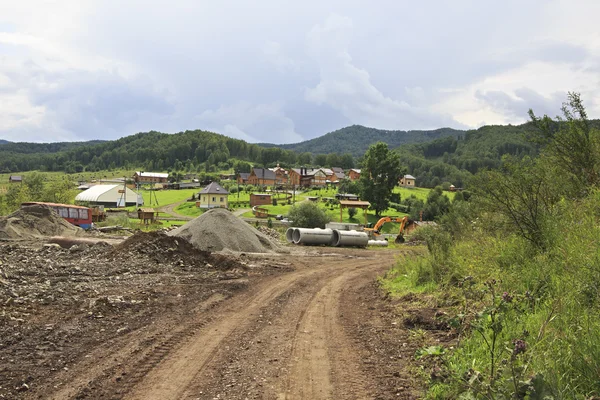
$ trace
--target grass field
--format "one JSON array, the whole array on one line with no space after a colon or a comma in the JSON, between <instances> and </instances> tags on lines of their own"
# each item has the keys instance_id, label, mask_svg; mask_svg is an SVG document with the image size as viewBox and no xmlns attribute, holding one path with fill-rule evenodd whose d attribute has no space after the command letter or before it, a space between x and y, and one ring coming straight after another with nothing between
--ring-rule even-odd
<instances>
[{"instance_id":1,"label":"grass field","mask_svg":"<svg viewBox=\"0 0 600 400\"><path fill-rule=\"evenodd\" d=\"M170 190L156 190L158 191L141 190L141 193L144 200L144 205L147 207L152 207L156 208L161 207L182 201L186 200L190 198L198 192L198 188L192 189Z\"/></svg>"},{"instance_id":2,"label":"grass field","mask_svg":"<svg viewBox=\"0 0 600 400\"><path fill-rule=\"evenodd\" d=\"M393 192L395 193L399 193L401 197L401 201L408 198L412 195L416 196L419 199L426 201L428 195L431 190L432 189L424 188L415 187L417 188L396 187ZM444 192L445 195L452 201L455 195L455 192Z\"/></svg>"},{"instance_id":3,"label":"grass field","mask_svg":"<svg viewBox=\"0 0 600 400\"><path fill-rule=\"evenodd\" d=\"M179 214L192 217L196 217L200 215L206 211L206 209L201 208L197 207L195 202L186 202L181 204L174 209L175 212Z\"/></svg>"}]
</instances>

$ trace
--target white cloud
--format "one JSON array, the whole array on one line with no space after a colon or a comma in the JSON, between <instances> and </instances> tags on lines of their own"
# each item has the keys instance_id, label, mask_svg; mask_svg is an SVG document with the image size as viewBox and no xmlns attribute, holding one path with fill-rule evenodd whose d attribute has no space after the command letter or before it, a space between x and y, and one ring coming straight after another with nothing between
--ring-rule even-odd
<instances>
[{"instance_id":1,"label":"white cloud","mask_svg":"<svg viewBox=\"0 0 600 400\"><path fill-rule=\"evenodd\" d=\"M255 105L245 102L241 102L233 105L222 106L215 110L206 110L196 117L196 121L209 129L251 142L269 142L274 140L278 143L292 143L302 141L302 137L295 131L294 122L283 113L281 104L276 103Z\"/></svg>"},{"instance_id":2,"label":"white cloud","mask_svg":"<svg viewBox=\"0 0 600 400\"><path fill-rule=\"evenodd\" d=\"M326 104L341 112L345 116L355 123L387 129L419 129L436 128L445 123L451 122L451 119L441 114L435 115L427 109L414 106L406 101L385 96L381 91L372 84L370 75L367 71L354 65L348 51L353 25L351 18L333 15L326 19L324 24L315 26L309 33L307 38L309 54L313 57L320 67L320 82L314 87L307 89L305 93L306 100L318 104ZM406 89L406 93L413 97L420 91L418 95L422 96L422 89Z\"/></svg>"}]
</instances>

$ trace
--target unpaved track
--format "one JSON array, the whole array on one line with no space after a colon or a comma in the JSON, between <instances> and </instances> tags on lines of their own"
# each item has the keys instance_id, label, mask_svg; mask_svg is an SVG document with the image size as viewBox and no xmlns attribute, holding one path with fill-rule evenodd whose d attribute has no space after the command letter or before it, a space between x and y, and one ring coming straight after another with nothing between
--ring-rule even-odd
<instances>
[{"instance_id":1,"label":"unpaved track","mask_svg":"<svg viewBox=\"0 0 600 400\"><path fill-rule=\"evenodd\" d=\"M62 399L80 398L149 399L242 399L249 398L272 399L344 399L371 398L372 378L361 373L356 349L340 320L340 298L345 289L360 282L371 281L393 264L397 252L387 251L346 250L338 254L290 260L296 267L295 271L265 278L229 299L212 303L211 299L197 307L184 322L175 325L166 317L144 330L132 333L126 340L110 343L103 356L93 355L94 363L83 364L69 373L65 389L45 394L49 398ZM367 307L363 303L354 307ZM102 352L102 344L97 351Z\"/></svg>"}]
</instances>

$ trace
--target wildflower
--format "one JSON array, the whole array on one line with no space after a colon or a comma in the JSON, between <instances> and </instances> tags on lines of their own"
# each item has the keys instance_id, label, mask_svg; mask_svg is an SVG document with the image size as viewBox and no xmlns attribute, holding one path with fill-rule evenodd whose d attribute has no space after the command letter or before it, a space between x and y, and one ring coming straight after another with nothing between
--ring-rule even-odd
<instances>
[{"instance_id":1,"label":"wildflower","mask_svg":"<svg viewBox=\"0 0 600 400\"><path fill-rule=\"evenodd\" d=\"M524 340L520 339L517 339L513 341L514 348L513 349L513 356L516 356L523 353L527 350L527 344Z\"/></svg>"},{"instance_id":2,"label":"wildflower","mask_svg":"<svg viewBox=\"0 0 600 400\"><path fill-rule=\"evenodd\" d=\"M513 296L508 293L509 292L504 292L502 295L502 300L507 303L511 303L513 299Z\"/></svg>"}]
</instances>

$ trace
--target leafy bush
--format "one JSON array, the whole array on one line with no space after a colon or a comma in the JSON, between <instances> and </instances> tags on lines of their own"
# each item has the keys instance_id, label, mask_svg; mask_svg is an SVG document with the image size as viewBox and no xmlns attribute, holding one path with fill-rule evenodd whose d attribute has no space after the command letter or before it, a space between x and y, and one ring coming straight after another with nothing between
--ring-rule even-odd
<instances>
[{"instance_id":1,"label":"leafy bush","mask_svg":"<svg viewBox=\"0 0 600 400\"><path fill-rule=\"evenodd\" d=\"M293 225L297 227L308 228L324 228L326 224L330 221L330 217L317 205L311 202L302 202L292 207L288 215L288 220L293 221Z\"/></svg>"},{"instance_id":2,"label":"leafy bush","mask_svg":"<svg viewBox=\"0 0 600 400\"><path fill-rule=\"evenodd\" d=\"M350 219L352 219L356 216L357 212L357 209L353 207L349 207L351 208L348 208L348 214Z\"/></svg>"}]
</instances>

